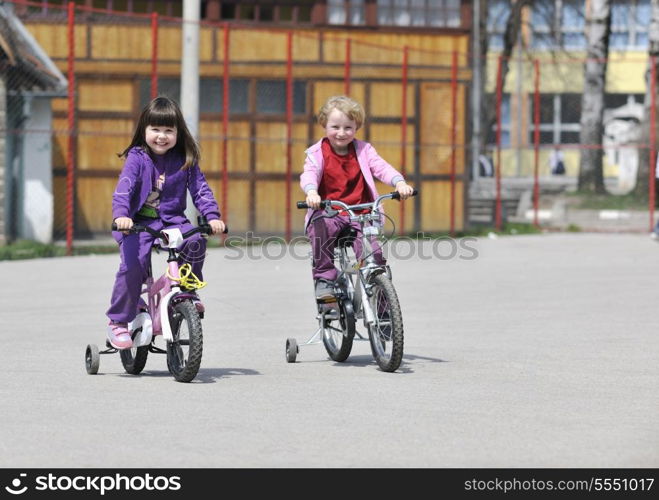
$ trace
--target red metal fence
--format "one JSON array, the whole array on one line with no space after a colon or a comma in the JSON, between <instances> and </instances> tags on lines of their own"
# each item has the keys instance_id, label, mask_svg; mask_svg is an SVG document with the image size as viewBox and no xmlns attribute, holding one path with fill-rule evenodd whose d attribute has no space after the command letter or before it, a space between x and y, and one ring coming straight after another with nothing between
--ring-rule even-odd
<instances>
[{"instance_id":1,"label":"red metal fence","mask_svg":"<svg viewBox=\"0 0 659 500\"><path fill-rule=\"evenodd\" d=\"M202 167L220 202L224 217L234 229L290 236L302 232L302 217L292 210L295 199L303 196L296 184L306 147L321 137L314 113L328 96L346 92L366 105L367 121L360 137L370 142L422 192L422 196L389 211L400 234L415 231L456 233L469 225L468 187L491 179L495 202L494 224L499 228L503 225L502 190L513 179L531 180L534 224L541 225L538 215L544 189L560 176L551 172L550 159L561 152L566 169L563 179L576 180L581 150L598 147L606 151L605 177L620 193L629 187L629 171L621 188L623 167L641 168L637 160L641 151L648 152L649 224L653 225L656 109L654 86L648 122L638 113L646 91L647 56L641 53L611 57L607 82L607 129L602 146L579 143L583 58L540 53L509 61L510 72L503 82L500 56L488 57L485 93L493 97L494 122L488 124L486 146L493 168L493 179L482 175L469 145L472 126L471 96L479 90L472 87L468 35L410 35L407 39L396 33L343 32L319 29L281 30L235 24L201 22L201 78L199 139L203 149ZM122 161L115 156L129 143L136 117L144 103L159 93L179 97L182 19L158 14L130 14L70 4L66 6L18 0L13 2L18 15L69 81L67 94L53 99L54 238L65 238L70 249L75 238L106 231L110 214L110 199ZM25 100L20 90L25 82L8 81L8 115L20 115ZM20 126L20 120L11 120L3 132L8 137L27 137L32 131ZM649 140L642 140L638 128L649 122ZM634 122L634 127L622 131L625 122Z\"/></svg>"},{"instance_id":2,"label":"red metal fence","mask_svg":"<svg viewBox=\"0 0 659 500\"><path fill-rule=\"evenodd\" d=\"M538 215L543 189L562 178L565 185L576 190L582 151L596 149L602 151L605 186L608 193L620 195L635 193L638 176L647 171L647 193L650 230L654 223L656 147L656 80L654 60L641 52L611 55L607 70L602 142L597 144L585 144L579 139L582 126L581 102L582 98L585 60L580 57L544 53L538 53L508 61L511 71L505 81L502 76L503 60L501 56L492 57L489 62L491 78L486 91L492 95L496 118L490 123L488 148L492 154L497 229L502 226L502 182L522 178L532 179L533 214L530 220L536 225L541 225ZM567 171L561 172L554 170L559 157Z\"/></svg>"},{"instance_id":3,"label":"red metal fence","mask_svg":"<svg viewBox=\"0 0 659 500\"><path fill-rule=\"evenodd\" d=\"M202 79L199 137L203 152L202 167L218 197L224 216L236 229L281 234L287 238L302 231L301 214L291 212L295 199L304 196L297 186L306 147L320 138L321 130L314 121L315 112L328 96L346 92L365 105L368 119L360 137L374 144L381 154L424 193L424 198L401 204L398 212L389 210L400 234L415 230L458 230L464 228L467 178L467 102L469 71L465 44L447 36L439 43L428 36L410 40L410 45L390 43L400 37L385 34L379 38L319 30L266 30L246 26L201 22L201 52L200 75ZM146 99L162 93L178 99L181 19L152 14L125 14L68 3L66 8L41 2L15 1L17 14L69 80L67 96L53 99L54 118L55 238L64 233L69 249L76 238L106 230L112 187L122 163L112 154L122 150L131 138L133 122ZM450 100L451 106L427 108L428 95L437 103ZM66 39L58 39L62 25L66 24ZM452 47L449 51L434 48L432 44ZM23 135L30 131L18 128L12 132Z\"/></svg>"}]
</instances>

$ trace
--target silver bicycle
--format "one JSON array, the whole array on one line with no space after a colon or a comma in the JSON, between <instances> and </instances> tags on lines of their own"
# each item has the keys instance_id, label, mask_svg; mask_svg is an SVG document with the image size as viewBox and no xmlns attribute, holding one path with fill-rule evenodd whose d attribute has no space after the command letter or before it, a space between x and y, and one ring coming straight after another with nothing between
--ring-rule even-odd
<instances>
[{"instance_id":1,"label":"silver bicycle","mask_svg":"<svg viewBox=\"0 0 659 500\"><path fill-rule=\"evenodd\" d=\"M397 191L380 196L373 202L354 205L347 205L341 201L325 200L320 203L324 212L320 217L334 217L343 212L347 213L350 221L358 221L360 232L348 223L337 237L337 244L334 251L335 264L340 272L334 283L334 297L329 301L318 303L318 329L305 343L299 344L293 337L286 340L286 358L289 363L295 362L301 346L323 343L328 354L333 361L342 362L349 357L354 340L369 340L373 356L381 370L388 372L396 371L402 362L404 341L403 320L400 304L393 283L389 265L381 265L376 262L373 251L373 242L382 232L382 214L380 210L383 201L389 199L401 199ZM351 248L355 239L360 237L362 245L362 258L358 260ZM357 320L361 321L367 333L363 336L356 328ZM300 209L309 209L305 202L298 202L296 206Z\"/></svg>"}]
</instances>

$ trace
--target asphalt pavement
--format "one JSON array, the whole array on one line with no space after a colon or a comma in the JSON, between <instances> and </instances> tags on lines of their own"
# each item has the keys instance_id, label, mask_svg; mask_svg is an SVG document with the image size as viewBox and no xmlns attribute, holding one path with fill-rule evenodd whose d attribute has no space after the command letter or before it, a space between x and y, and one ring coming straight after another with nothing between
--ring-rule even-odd
<instances>
[{"instance_id":1,"label":"asphalt pavement","mask_svg":"<svg viewBox=\"0 0 659 500\"><path fill-rule=\"evenodd\" d=\"M117 354L102 356L98 375L85 372L84 354L87 343L104 344L107 305L119 255L110 255L0 262L3 363L0 467L24 468L87 467L278 467L569 467L659 467L659 246L643 234L558 233L474 239L426 241L421 246L404 239L388 249L394 280L402 304L405 330L405 355L398 373L384 373L377 368L367 342L356 342L347 363L334 363L321 345L303 346L295 364L285 362L285 340L292 336L302 343L316 330L307 245L286 248L274 242L263 249L210 249L205 268L206 288L200 292L207 308L202 366L197 379L188 385L172 380L163 355L151 355L141 376L126 375ZM156 254L153 268L160 270L165 262Z\"/></svg>"}]
</instances>

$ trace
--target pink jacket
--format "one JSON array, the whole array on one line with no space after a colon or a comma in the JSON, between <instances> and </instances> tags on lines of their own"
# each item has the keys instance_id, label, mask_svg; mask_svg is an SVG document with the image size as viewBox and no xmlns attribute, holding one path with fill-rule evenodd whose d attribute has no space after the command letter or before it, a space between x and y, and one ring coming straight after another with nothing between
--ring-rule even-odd
<instances>
[{"instance_id":1,"label":"pink jacket","mask_svg":"<svg viewBox=\"0 0 659 500\"><path fill-rule=\"evenodd\" d=\"M404 178L396 169L379 156L374 147L370 143L354 139L354 143L359 164L374 201L379 196L375 186L374 178L384 183L394 186ZM300 184L305 193L312 189L318 190L323 174L324 161L321 147L322 139L305 150L306 156L304 170L300 177ZM312 212L308 210L305 220L305 227Z\"/></svg>"}]
</instances>

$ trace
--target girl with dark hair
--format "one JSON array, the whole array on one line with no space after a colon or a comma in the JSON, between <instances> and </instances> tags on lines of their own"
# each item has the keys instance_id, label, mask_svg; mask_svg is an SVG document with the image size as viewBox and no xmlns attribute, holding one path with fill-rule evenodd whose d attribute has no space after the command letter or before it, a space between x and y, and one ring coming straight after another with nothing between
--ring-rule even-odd
<instances>
[{"instance_id":1,"label":"girl with dark hair","mask_svg":"<svg viewBox=\"0 0 659 500\"><path fill-rule=\"evenodd\" d=\"M142 284L147 275L153 238L148 232L132 233L128 232L135 222L147 226L157 231L166 228L178 227L184 233L193 227L185 214L188 190L199 213L207 218L214 234L219 234L225 229L216 200L199 166L200 154L198 144L187 128L179 106L172 100L166 97L156 97L142 110L131 143L119 156L126 159L112 199L112 216L117 228L112 234L119 244L121 262L115 280L110 307L106 313L110 321L106 337L111 345L119 349L132 348L132 339L126 325L136 317ZM181 255L185 262L190 263L194 274L201 280L206 247L206 240L198 234L185 241Z\"/></svg>"}]
</instances>

